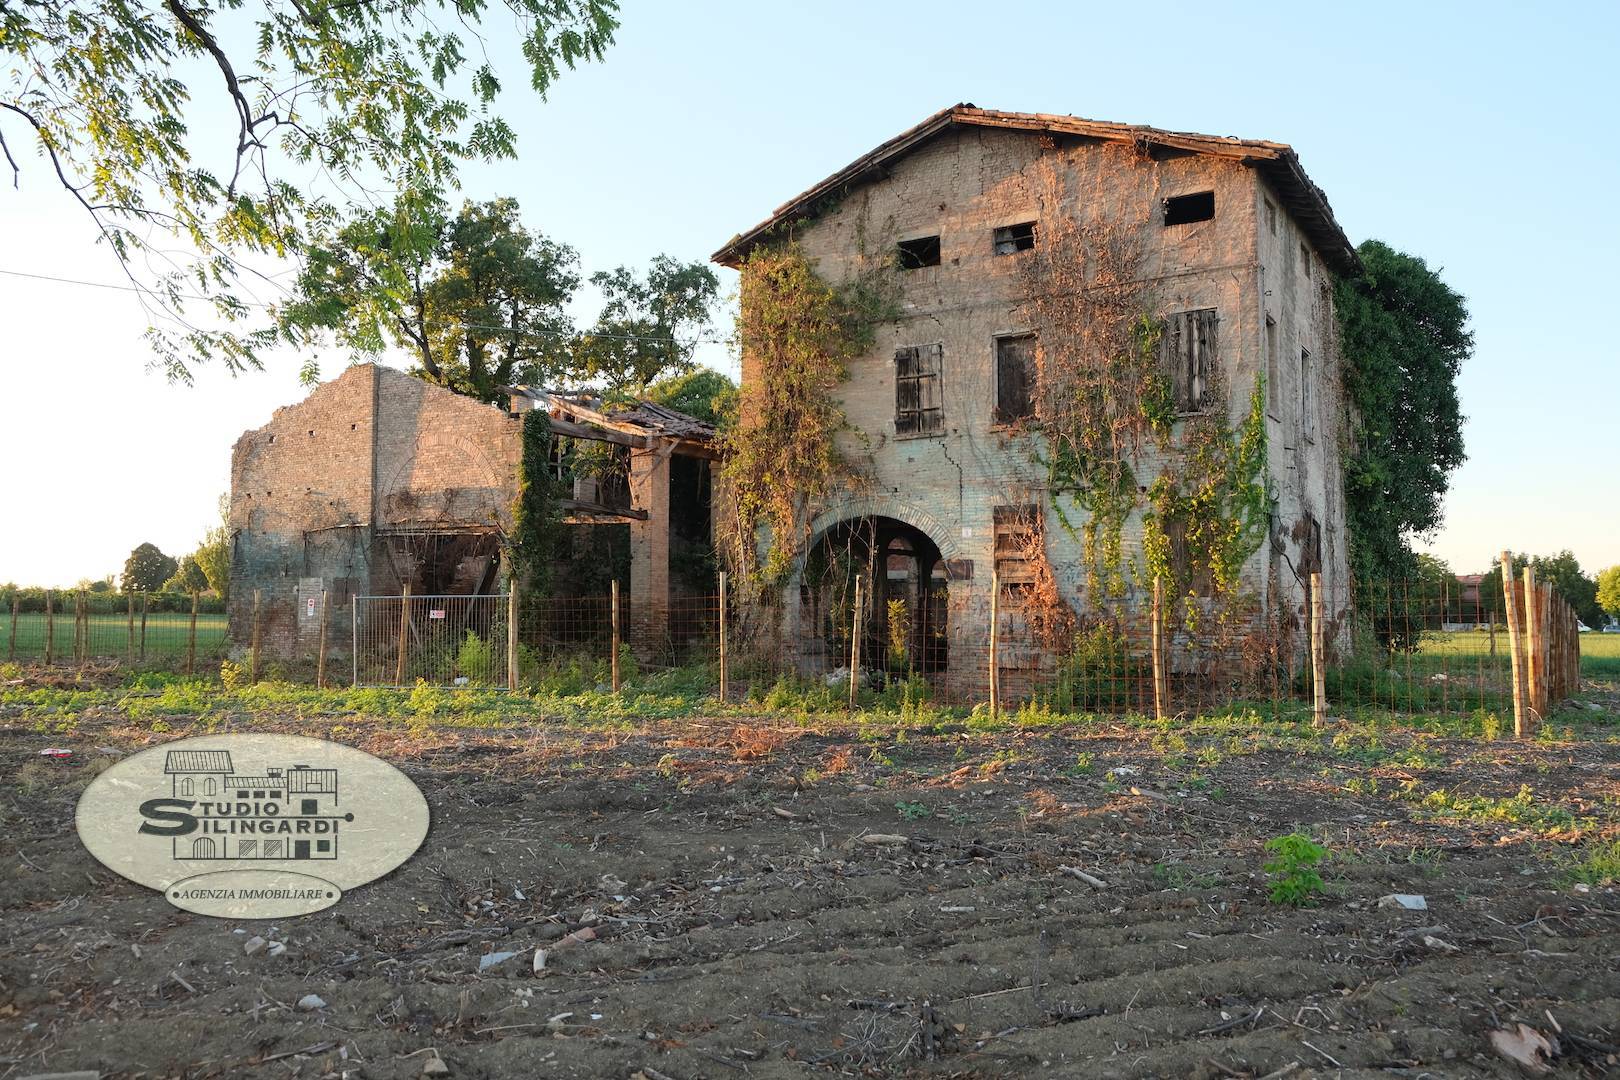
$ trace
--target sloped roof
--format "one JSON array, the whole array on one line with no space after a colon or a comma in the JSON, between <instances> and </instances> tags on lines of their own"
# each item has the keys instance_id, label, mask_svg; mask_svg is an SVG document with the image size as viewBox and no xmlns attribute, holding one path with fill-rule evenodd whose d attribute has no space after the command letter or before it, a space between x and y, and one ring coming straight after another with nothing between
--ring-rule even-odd
<instances>
[{"instance_id":1,"label":"sloped roof","mask_svg":"<svg viewBox=\"0 0 1620 1080\"><path fill-rule=\"evenodd\" d=\"M216 772L231 773L232 767L229 751L209 750L207 751L170 751L166 753L164 773L169 774L191 772Z\"/></svg>"},{"instance_id":2,"label":"sloped roof","mask_svg":"<svg viewBox=\"0 0 1620 1080\"><path fill-rule=\"evenodd\" d=\"M657 435L675 439L701 443L710 443L716 434L714 425L679 411L645 400L629 405L606 403L600 398L591 395L550 391L521 385L507 388L513 393L569 411L587 421L641 434Z\"/></svg>"},{"instance_id":3,"label":"sloped roof","mask_svg":"<svg viewBox=\"0 0 1620 1080\"><path fill-rule=\"evenodd\" d=\"M1180 149L1203 154L1213 154L1253 165L1272 182L1289 212L1298 220L1328 264L1341 273L1354 272L1360 264L1353 245L1338 224L1323 191L1307 177L1293 148L1283 143L1167 131L1151 127L1088 120L1066 115L1002 112L977 108L971 104L958 104L937 112L914 127L889 140L778 208L769 218L731 240L711 257L715 262L735 268L753 247L778 225L809 215L823 199L840 195L860 183L881 178L890 163L951 129L971 126L1077 136Z\"/></svg>"}]
</instances>

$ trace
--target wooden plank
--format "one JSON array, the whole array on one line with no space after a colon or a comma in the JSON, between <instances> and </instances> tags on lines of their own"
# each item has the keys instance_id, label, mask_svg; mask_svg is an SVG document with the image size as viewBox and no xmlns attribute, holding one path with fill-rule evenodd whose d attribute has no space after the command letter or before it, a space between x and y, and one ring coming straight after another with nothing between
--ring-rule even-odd
<instances>
[{"instance_id":1,"label":"wooden plank","mask_svg":"<svg viewBox=\"0 0 1620 1080\"><path fill-rule=\"evenodd\" d=\"M1504 550L1500 555L1501 575L1504 591L1504 615L1508 630L1513 700L1515 737L1526 738L1529 733L1526 726L1526 705L1524 691L1523 659L1518 611L1517 584L1514 579L1511 552Z\"/></svg>"},{"instance_id":2,"label":"wooden plank","mask_svg":"<svg viewBox=\"0 0 1620 1080\"><path fill-rule=\"evenodd\" d=\"M1322 595L1322 578L1320 572L1312 572L1311 577L1311 652L1313 671L1313 725L1318 728L1327 726L1328 714L1325 681L1324 603Z\"/></svg>"},{"instance_id":3,"label":"wooden plank","mask_svg":"<svg viewBox=\"0 0 1620 1080\"><path fill-rule=\"evenodd\" d=\"M1546 662L1542 620L1542 599L1532 566L1526 565L1523 571L1526 641L1526 682L1531 730L1540 726L1546 710L1544 677Z\"/></svg>"},{"instance_id":4,"label":"wooden plank","mask_svg":"<svg viewBox=\"0 0 1620 1080\"><path fill-rule=\"evenodd\" d=\"M595 425L583 424L551 417L549 421L552 434L597 441L601 441L634 448L647 449L654 445L653 441L644 436L635 435Z\"/></svg>"},{"instance_id":5,"label":"wooden plank","mask_svg":"<svg viewBox=\"0 0 1620 1080\"><path fill-rule=\"evenodd\" d=\"M570 499L558 499L556 504L563 513L564 523L575 524L586 524L593 523L595 519L604 518L612 520L628 520L645 521L649 519L649 512L643 509L615 508L595 503Z\"/></svg>"}]
</instances>

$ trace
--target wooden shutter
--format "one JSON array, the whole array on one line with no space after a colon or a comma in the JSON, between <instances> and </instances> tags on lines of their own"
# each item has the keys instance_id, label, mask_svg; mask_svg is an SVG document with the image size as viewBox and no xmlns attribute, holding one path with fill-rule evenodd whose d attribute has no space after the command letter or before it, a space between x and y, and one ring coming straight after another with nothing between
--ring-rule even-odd
<instances>
[{"instance_id":1,"label":"wooden shutter","mask_svg":"<svg viewBox=\"0 0 1620 1080\"><path fill-rule=\"evenodd\" d=\"M1216 309L1199 309L1168 315L1161 345L1161 363L1169 380L1177 410L1181 412L1201 412L1210 403L1210 385L1218 366L1218 322Z\"/></svg>"},{"instance_id":2,"label":"wooden shutter","mask_svg":"<svg viewBox=\"0 0 1620 1080\"><path fill-rule=\"evenodd\" d=\"M1015 337L999 338L996 342L996 362L997 384L995 419L997 423L1010 423L1032 415L1032 400L1034 357L1034 338L1031 334Z\"/></svg>"}]
</instances>

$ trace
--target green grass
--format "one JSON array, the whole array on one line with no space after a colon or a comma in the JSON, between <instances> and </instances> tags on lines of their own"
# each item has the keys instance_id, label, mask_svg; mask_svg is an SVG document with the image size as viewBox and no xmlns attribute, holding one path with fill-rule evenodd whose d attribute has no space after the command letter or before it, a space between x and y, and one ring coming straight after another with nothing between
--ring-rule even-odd
<instances>
[{"instance_id":1,"label":"green grass","mask_svg":"<svg viewBox=\"0 0 1620 1080\"><path fill-rule=\"evenodd\" d=\"M152 612L146 617L145 652L148 657L184 655L188 647L190 614ZM126 614L95 614L87 616L89 626L89 652L92 657L127 657L129 647L129 622ZM18 659L43 657L47 638L47 617L42 613L18 614L15 631L15 655ZM224 648L227 618L222 614L199 614L197 618L197 650L199 657L217 653ZM74 655L75 618L71 610L53 615L54 630L53 657L66 660ZM0 657L11 655L11 615L0 613L0 650ZM135 616L135 648L139 653L141 640L141 616Z\"/></svg>"}]
</instances>

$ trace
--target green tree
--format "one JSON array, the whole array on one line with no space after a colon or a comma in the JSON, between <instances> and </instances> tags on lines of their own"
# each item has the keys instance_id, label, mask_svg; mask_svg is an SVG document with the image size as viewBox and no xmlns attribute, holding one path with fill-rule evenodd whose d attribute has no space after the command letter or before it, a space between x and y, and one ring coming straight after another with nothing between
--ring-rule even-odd
<instances>
[{"instance_id":1,"label":"green tree","mask_svg":"<svg viewBox=\"0 0 1620 1080\"><path fill-rule=\"evenodd\" d=\"M393 0L386 4L337 0L86 0L76 3L0 2L0 150L19 183L25 172L47 178L88 214L154 317L149 337L170 377L190 381L192 364L216 357L233 370L258 366L257 351L275 338L267 329L244 329L256 313L245 285L265 282L252 263L298 256L337 224L333 201L369 202L372 190L441 191L454 186L461 162L515 157L516 134L494 109L507 79L489 62L485 30L519 41L529 86L543 98L565 67L601 59L618 25L616 0ZM223 327L198 325L186 316L188 301L199 301ZM197 123L222 106L233 116L230 125Z\"/></svg>"},{"instance_id":2,"label":"green tree","mask_svg":"<svg viewBox=\"0 0 1620 1080\"><path fill-rule=\"evenodd\" d=\"M645 399L713 424L718 424L735 409L739 389L726 375L706 368L701 368L658 380L645 388Z\"/></svg>"},{"instance_id":3,"label":"green tree","mask_svg":"<svg viewBox=\"0 0 1620 1080\"><path fill-rule=\"evenodd\" d=\"M1598 574L1596 600L1601 609L1611 617L1620 619L1620 564L1603 570Z\"/></svg>"},{"instance_id":4,"label":"green tree","mask_svg":"<svg viewBox=\"0 0 1620 1080\"><path fill-rule=\"evenodd\" d=\"M208 530L193 557L206 578L207 587L222 599L228 598L230 573L229 500L228 495L221 495L218 503L220 522Z\"/></svg>"},{"instance_id":5,"label":"green tree","mask_svg":"<svg viewBox=\"0 0 1620 1080\"><path fill-rule=\"evenodd\" d=\"M133 550L126 561L121 580L123 590L127 592L135 591L156 592L177 571L178 563L174 558L165 554L152 543L142 543Z\"/></svg>"},{"instance_id":6,"label":"green tree","mask_svg":"<svg viewBox=\"0 0 1620 1080\"><path fill-rule=\"evenodd\" d=\"M180 557L176 570L163 585L163 590L189 593L206 591L209 587L208 579L194 553Z\"/></svg>"},{"instance_id":7,"label":"green tree","mask_svg":"<svg viewBox=\"0 0 1620 1080\"><path fill-rule=\"evenodd\" d=\"M575 369L584 377L601 380L611 389L637 395L660 377L682 374L692 368L694 351L709 321L718 296L718 278L703 263L682 263L668 255L657 255L644 276L624 267L594 274L590 279L606 299L595 325L580 335L575 352Z\"/></svg>"},{"instance_id":8,"label":"green tree","mask_svg":"<svg viewBox=\"0 0 1620 1080\"><path fill-rule=\"evenodd\" d=\"M1553 556L1532 558L1531 564L1539 581L1551 583L1558 594L1570 604L1579 620L1588 627L1602 624L1603 612L1597 600L1597 582L1583 573L1577 560L1571 551L1566 549Z\"/></svg>"},{"instance_id":9,"label":"green tree","mask_svg":"<svg viewBox=\"0 0 1620 1080\"><path fill-rule=\"evenodd\" d=\"M1359 247L1363 272L1335 283L1335 301L1346 373L1344 379L1353 441L1346 463L1347 512L1352 575L1357 581L1404 580L1418 572L1409 538L1433 532L1442 521L1442 501L1452 474L1465 458L1456 378L1474 348L1465 301L1420 258L1400 252L1377 240L1368 240Z\"/></svg>"},{"instance_id":10,"label":"green tree","mask_svg":"<svg viewBox=\"0 0 1620 1080\"><path fill-rule=\"evenodd\" d=\"M327 243L311 248L295 287L296 299L278 309L277 320L288 340L307 347L329 332L342 344L365 354L378 354L391 343L410 350L417 362L416 375L490 404L503 401L508 383L549 383L568 365L572 331L565 309L579 283L574 251L527 230L520 222L518 202L508 198L466 205L451 219L436 198L405 194L390 208L356 214Z\"/></svg>"}]
</instances>

